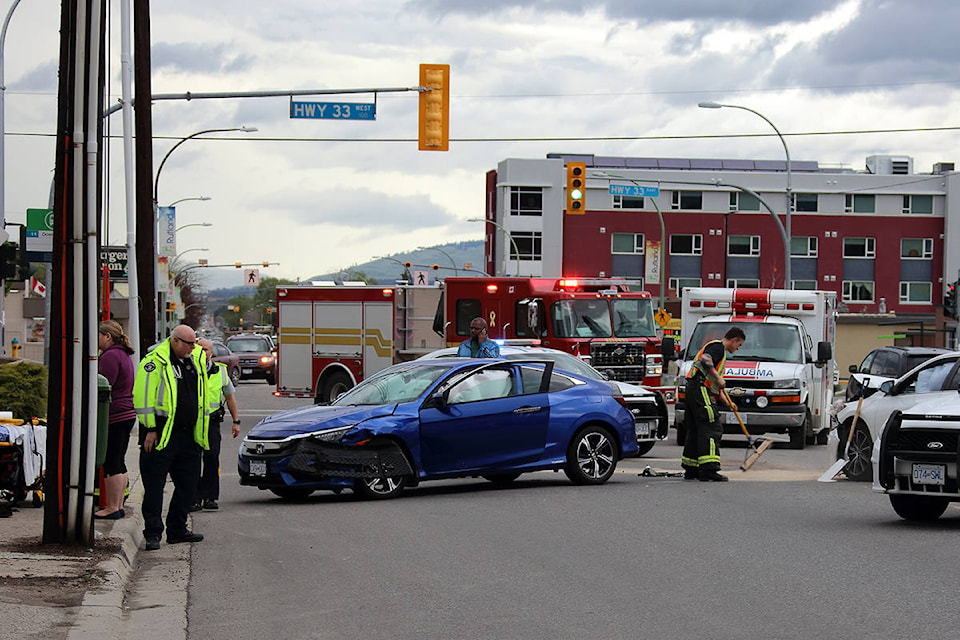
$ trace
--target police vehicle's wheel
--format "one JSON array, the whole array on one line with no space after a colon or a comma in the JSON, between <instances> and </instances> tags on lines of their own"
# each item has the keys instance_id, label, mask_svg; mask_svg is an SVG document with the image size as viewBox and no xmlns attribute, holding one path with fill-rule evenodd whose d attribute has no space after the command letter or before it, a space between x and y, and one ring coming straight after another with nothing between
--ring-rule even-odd
<instances>
[{"instance_id":1,"label":"police vehicle's wheel","mask_svg":"<svg viewBox=\"0 0 960 640\"><path fill-rule=\"evenodd\" d=\"M603 484L612 476L616 468L617 458L616 444L606 428L599 426L587 426L576 434L568 447L564 471L567 476L574 484L587 485Z\"/></svg>"},{"instance_id":2,"label":"police vehicle's wheel","mask_svg":"<svg viewBox=\"0 0 960 640\"><path fill-rule=\"evenodd\" d=\"M296 501L303 500L310 496L314 491L310 489L283 487L285 488L271 488L270 491L282 499L290 501Z\"/></svg>"},{"instance_id":3,"label":"police vehicle's wheel","mask_svg":"<svg viewBox=\"0 0 960 640\"><path fill-rule=\"evenodd\" d=\"M873 441L865 424L859 422L851 440L848 455L848 461L844 469L844 473L848 479L860 482L867 482L872 481L872 468L871 457L873 446ZM849 425L846 425L847 429L842 429L843 433L837 459L843 456Z\"/></svg>"},{"instance_id":4,"label":"police vehicle's wheel","mask_svg":"<svg viewBox=\"0 0 960 640\"><path fill-rule=\"evenodd\" d=\"M924 496L910 495L889 495L890 501L894 510L901 518L914 521L928 521L935 520L941 516L946 509L949 503L947 499Z\"/></svg>"}]
</instances>

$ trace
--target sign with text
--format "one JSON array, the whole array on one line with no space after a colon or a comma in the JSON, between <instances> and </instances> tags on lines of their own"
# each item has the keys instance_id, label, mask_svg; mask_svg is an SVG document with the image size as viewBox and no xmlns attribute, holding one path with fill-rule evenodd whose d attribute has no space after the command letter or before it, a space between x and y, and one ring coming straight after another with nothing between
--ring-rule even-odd
<instances>
[{"instance_id":1,"label":"sign with text","mask_svg":"<svg viewBox=\"0 0 960 640\"><path fill-rule=\"evenodd\" d=\"M159 227L157 237L158 255L163 256L171 257L176 257L176 214L175 207L169 206L164 207L158 207L158 213Z\"/></svg>"},{"instance_id":2,"label":"sign with text","mask_svg":"<svg viewBox=\"0 0 960 640\"><path fill-rule=\"evenodd\" d=\"M111 280L124 278L128 278L128 251L126 246L108 246L100 248L100 259L102 266L107 267L109 271L109 276Z\"/></svg>"},{"instance_id":3,"label":"sign with text","mask_svg":"<svg viewBox=\"0 0 960 640\"><path fill-rule=\"evenodd\" d=\"M645 243L645 273L644 278L645 284L662 284L661 266L662 262L662 249L660 241L647 240Z\"/></svg>"},{"instance_id":4,"label":"sign with text","mask_svg":"<svg viewBox=\"0 0 960 640\"><path fill-rule=\"evenodd\" d=\"M290 101L290 119L329 119L352 120L375 120L375 104L355 103L313 102Z\"/></svg>"},{"instance_id":5,"label":"sign with text","mask_svg":"<svg viewBox=\"0 0 960 640\"><path fill-rule=\"evenodd\" d=\"M616 195L634 197L649 197L654 198L659 197L659 187L646 187L635 185L623 185L609 184L609 195Z\"/></svg>"},{"instance_id":6,"label":"sign with text","mask_svg":"<svg viewBox=\"0 0 960 640\"><path fill-rule=\"evenodd\" d=\"M29 252L52 252L53 248L53 213L52 209L26 209L26 250Z\"/></svg>"}]
</instances>

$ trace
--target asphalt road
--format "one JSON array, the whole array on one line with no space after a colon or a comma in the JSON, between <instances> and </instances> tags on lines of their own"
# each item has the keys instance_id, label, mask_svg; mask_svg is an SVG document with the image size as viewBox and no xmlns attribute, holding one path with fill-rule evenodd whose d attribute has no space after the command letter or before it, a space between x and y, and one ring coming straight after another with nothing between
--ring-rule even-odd
<instances>
[{"instance_id":1,"label":"asphalt road","mask_svg":"<svg viewBox=\"0 0 960 640\"><path fill-rule=\"evenodd\" d=\"M388 502L360 502L350 494L318 493L303 503L286 503L268 493L238 485L234 461L236 442L224 442L221 511L194 514L193 527L208 537L185 554L180 546L163 548L135 579L131 592L186 595L186 636L211 640L278 638L394 639L511 638L821 638L853 640L866 637L945 638L955 634L960 618L956 604L956 546L960 509L952 506L939 522L921 525L900 521L884 496L873 494L868 485L843 481L825 485L814 480L832 461L825 447L768 450L754 469L739 472L745 449L732 443L724 449L724 466L734 481L720 484L639 475L647 464L656 470L678 470L679 447L660 442L647 457L624 462L610 483L599 487L575 487L560 473L529 474L502 490L480 479L426 483ZM242 383L239 398L245 430L272 410L309 402L271 398L265 383ZM143 640L166 636L159 626L139 626L136 611L130 622ZM149 615L149 603L132 598L131 605Z\"/></svg>"}]
</instances>

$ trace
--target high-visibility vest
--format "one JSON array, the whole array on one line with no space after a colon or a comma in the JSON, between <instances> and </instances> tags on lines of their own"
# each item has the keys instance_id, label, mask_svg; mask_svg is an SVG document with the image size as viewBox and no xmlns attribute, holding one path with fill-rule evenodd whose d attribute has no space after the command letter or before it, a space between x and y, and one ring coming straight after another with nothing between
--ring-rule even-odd
<instances>
[{"instance_id":1,"label":"high-visibility vest","mask_svg":"<svg viewBox=\"0 0 960 640\"><path fill-rule=\"evenodd\" d=\"M225 363L213 362L214 369L204 375L204 382L207 386L207 401L209 409L209 413L212 414L220 410L225 399L223 395L223 388L227 386L229 379L228 368Z\"/></svg>"},{"instance_id":2,"label":"high-visibility vest","mask_svg":"<svg viewBox=\"0 0 960 640\"><path fill-rule=\"evenodd\" d=\"M701 362L703 356L706 348L710 345L716 343L722 344L722 340L715 340L705 343L695 357L692 365L685 375L688 380L699 372L704 376L704 385L712 395L716 395L715 382L705 371ZM722 357L720 363L715 363L714 367L720 377L722 377L726 358L726 349L724 348Z\"/></svg>"},{"instance_id":3,"label":"high-visibility vest","mask_svg":"<svg viewBox=\"0 0 960 640\"><path fill-rule=\"evenodd\" d=\"M159 451L168 444L172 430L178 401L177 396L177 383L173 367L169 340L166 340L145 356L138 366L133 389L134 405L139 423L148 429L155 430L158 425L158 418L165 418L165 423L158 437L156 447ZM202 349L196 346L190 356L198 373L197 386L197 421L194 427L194 439L203 449L209 449L208 438L210 408L207 400L208 388L205 382L206 358Z\"/></svg>"}]
</instances>

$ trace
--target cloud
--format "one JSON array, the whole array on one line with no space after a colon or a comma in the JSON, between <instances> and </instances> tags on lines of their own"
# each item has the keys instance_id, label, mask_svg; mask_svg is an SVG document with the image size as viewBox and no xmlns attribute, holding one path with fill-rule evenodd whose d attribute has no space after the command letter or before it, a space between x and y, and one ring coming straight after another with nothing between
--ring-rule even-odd
<instances>
[{"instance_id":1,"label":"cloud","mask_svg":"<svg viewBox=\"0 0 960 640\"><path fill-rule=\"evenodd\" d=\"M210 44L159 42L151 46L151 66L153 72L218 73L236 74L250 69L257 58L251 53L238 53L241 49L226 43Z\"/></svg>"},{"instance_id":2,"label":"cloud","mask_svg":"<svg viewBox=\"0 0 960 640\"><path fill-rule=\"evenodd\" d=\"M56 92L58 88L58 69L59 65L56 60L50 60L29 70L18 78L15 83L10 83L8 89L18 91L43 92Z\"/></svg>"}]
</instances>

